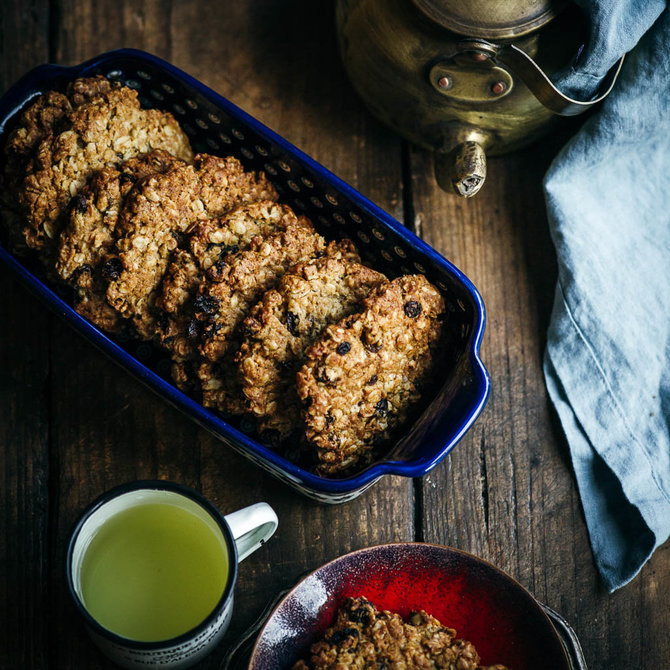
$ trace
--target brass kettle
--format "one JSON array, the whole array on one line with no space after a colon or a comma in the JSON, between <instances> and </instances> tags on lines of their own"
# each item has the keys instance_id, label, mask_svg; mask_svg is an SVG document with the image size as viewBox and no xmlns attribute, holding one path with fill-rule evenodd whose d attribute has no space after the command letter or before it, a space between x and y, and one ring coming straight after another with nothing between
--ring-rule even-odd
<instances>
[{"instance_id":1,"label":"brass kettle","mask_svg":"<svg viewBox=\"0 0 670 670\"><path fill-rule=\"evenodd\" d=\"M573 100L556 89L548 76L568 65L584 42L585 23L576 7L568 5L567 0L467 0L338 0L336 11L337 30L341 55L351 82L373 114L410 141L435 152L435 177L442 188L468 198L478 192L486 178L486 156L505 153L526 145L550 130L558 115L569 116L579 114L604 98L615 83L622 61L608 74L597 97L587 102Z\"/></svg>"}]
</instances>

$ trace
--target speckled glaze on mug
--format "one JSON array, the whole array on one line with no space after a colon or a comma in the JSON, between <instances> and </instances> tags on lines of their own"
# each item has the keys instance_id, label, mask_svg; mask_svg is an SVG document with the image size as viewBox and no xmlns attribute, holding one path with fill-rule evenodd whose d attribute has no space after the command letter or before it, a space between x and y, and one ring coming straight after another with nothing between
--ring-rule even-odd
<instances>
[{"instance_id":1,"label":"speckled glaze on mug","mask_svg":"<svg viewBox=\"0 0 670 670\"><path fill-rule=\"evenodd\" d=\"M299 582L276 607L258 637L250 659L249 670L287 670L308 652L309 646L332 623L335 613L347 597L365 596L379 608L394 611L406 618L411 610L424 609L447 626L455 628L459 637L470 640L480 654L482 665L501 663L515 670L570 670L571 666L564 647L550 620L534 597L512 578L491 564L470 554L444 546L420 543L402 543L376 546L351 553L329 562Z\"/></svg>"}]
</instances>

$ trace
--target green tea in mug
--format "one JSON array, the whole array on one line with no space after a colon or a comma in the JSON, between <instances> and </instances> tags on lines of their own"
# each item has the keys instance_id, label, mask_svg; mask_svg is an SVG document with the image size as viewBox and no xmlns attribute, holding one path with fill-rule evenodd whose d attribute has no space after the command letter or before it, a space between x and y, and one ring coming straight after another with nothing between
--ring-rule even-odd
<instances>
[{"instance_id":1,"label":"green tea in mug","mask_svg":"<svg viewBox=\"0 0 670 670\"><path fill-rule=\"evenodd\" d=\"M224 591L229 573L228 553L223 535L217 525L180 506L159 502L134 506L121 510L106 520L96 532L85 551L81 566L81 596L87 612L106 629L128 639L146 642L166 640L184 634L202 622L214 610Z\"/></svg>"}]
</instances>

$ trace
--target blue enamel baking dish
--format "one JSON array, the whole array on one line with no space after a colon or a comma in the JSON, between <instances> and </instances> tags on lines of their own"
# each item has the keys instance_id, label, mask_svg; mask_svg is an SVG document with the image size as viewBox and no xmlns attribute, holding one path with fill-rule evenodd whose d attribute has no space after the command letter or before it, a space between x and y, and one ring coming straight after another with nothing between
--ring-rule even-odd
<instances>
[{"instance_id":1,"label":"blue enamel baking dish","mask_svg":"<svg viewBox=\"0 0 670 670\"><path fill-rule=\"evenodd\" d=\"M385 474L419 477L427 473L454 447L484 408L491 382L478 354L486 319L483 302L475 287L457 268L382 210L308 156L224 98L169 63L141 51L124 49L106 53L75 67L43 65L26 74L0 100L0 134L11 128L12 119L33 98L48 89L59 89L76 77L102 74L137 90L143 107L157 107L173 113L191 139L195 151L237 156L248 170L264 170L280 194L282 201L308 216L327 238L349 237L355 241L365 262L391 277L401 274L422 273L442 291L448 310L444 347L447 354L444 365L435 373L439 383L421 407L421 411L381 459L355 475L339 479L318 476L259 442L246 422L227 421L178 390L170 381L168 360L146 343L110 338L78 315L69 304L67 291L44 280L38 267L13 256L3 241L0 257L32 290L71 325L150 388L243 455L304 494L321 502L340 503L357 496Z\"/></svg>"}]
</instances>

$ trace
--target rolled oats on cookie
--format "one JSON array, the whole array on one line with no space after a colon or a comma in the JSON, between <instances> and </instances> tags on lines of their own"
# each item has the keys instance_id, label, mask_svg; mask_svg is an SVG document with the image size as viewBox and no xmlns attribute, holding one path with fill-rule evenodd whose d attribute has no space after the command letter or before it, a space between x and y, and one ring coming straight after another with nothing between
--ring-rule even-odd
<instances>
[{"instance_id":1,"label":"rolled oats on cookie","mask_svg":"<svg viewBox=\"0 0 670 670\"><path fill-rule=\"evenodd\" d=\"M141 108L135 91L127 87L111 87L106 91L102 86L90 100L82 96L82 104L67 112L55 128L38 143L26 168L26 173L19 190L19 201L26 223L24 234L26 244L33 249L50 251L56 244L63 222L63 215L71 198L77 195L94 172L105 167L116 167L129 159L156 149L162 149L186 161L192 157L189 141L172 115L159 110Z\"/></svg>"},{"instance_id":2,"label":"rolled oats on cookie","mask_svg":"<svg viewBox=\"0 0 670 670\"><path fill-rule=\"evenodd\" d=\"M240 343L239 327L253 306L268 289L272 288L286 271L296 263L323 255L358 258L353 245L348 241L327 244L323 237L314 232L308 221L304 220L301 225L296 224L283 231L261 238L255 238L248 250L232 255L223 263L211 268L206 282L199 291L196 300L196 318L201 322L201 343L199 349L205 361L198 370L202 385L203 404L223 411L239 413L244 410L245 404L238 381L233 357Z\"/></svg>"},{"instance_id":3,"label":"rolled oats on cookie","mask_svg":"<svg viewBox=\"0 0 670 670\"><path fill-rule=\"evenodd\" d=\"M242 329L242 344L236 356L239 377L249 412L259 419L259 428L262 433L273 433L273 441L282 441L300 426L300 405L295 386L296 373L302 365L306 348L315 341L325 326L359 310L362 302L374 288L386 280L383 275L357 262L346 259L325 256L296 265L284 275L277 286L266 293L244 321Z\"/></svg>"},{"instance_id":4,"label":"rolled oats on cookie","mask_svg":"<svg viewBox=\"0 0 670 670\"><path fill-rule=\"evenodd\" d=\"M227 256L246 250L254 238L283 230L298 222L298 218L289 207L277 204L273 199L242 205L224 216L203 221L197 225L186 241L185 249L177 249L171 257L156 300L156 306L162 312L158 319L157 337L160 343L179 360L193 353L196 343L192 330L198 326L191 323L195 317L193 298L199 286L204 280L205 272L216 263L224 261Z\"/></svg>"},{"instance_id":5,"label":"rolled oats on cookie","mask_svg":"<svg viewBox=\"0 0 670 670\"><path fill-rule=\"evenodd\" d=\"M104 168L93 175L89 184L72 200L66 225L60 235L56 267L58 276L76 289L75 309L96 325L111 333L117 331L121 325L120 315L106 302L106 284L116 273L114 258L109 257L115 251L116 225L120 211L126 198L135 184L153 174L161 174L182 161L161 149L125 162L118 168Z\"/></svg>"},{"instance_id":6,"label":"rolled oats on cookie","mask_svg":"<svg viewBox=\"0 0 670 670\"><path fill-rule=\"evenodd\" d=\"M362 311L327 327L317 341L306 351L306 362L297 375L298 394L304 405L303 413L307 439L316 446L319 461L318 470L321 474L334 475L352 466L366 464L377 444L388 438L392 430L406 418L409 408L421 398L421 386L432 369L436 346L440 338L444 303L439 291L421 275L399 277L376 288L364 302Z\"/></svg>"},{"instance_id":7,"label":"rolled oats on cookie","mask_svg":"<svg viewBox=\"0 0 670 670\"><path fill-rule=\"evenodd\" d=\"M8 136L3 148L3 169L0 175L0 205L9 234L11 247L16 251L25 250L25 241L22 233L24 221L19 204L19 189L25 176L27 166L37 146L47 137L53 134L69 112L84 103L111 90L113 84L101 76L78 79L70 83L64 93L51 90L37 97L22 113L17 124Z\"/></svg>"},{"instance_id":8,"label":"rolled oats on cookie","mask_svg":"<svg viewBox=\"0 0 670 670\"><path fill-rule=\"evenodd\" d=\"M154 303L171 255L185 235L202 221L221 215L242 204L276 197L274 189L263 174L245 172L240 162L232 157L222 158L200 153L191 165L180 165L161 175L154 175L136 187L126 201L117 223L119 235L116 245L120 269L119 276L110 282L107 291L107 300L124 318L131 318L141 337L151 339L156 331L157 318Z\"/></svg>"},{"instance_id":9,"label":"rolled oats on cookie","mask_svg":"<svg viewBox=\"0 0 670 670\"><path fill-rule=\"evenodd\" d=\"M395 612L378 609L364 597L346 598L342 607L338 610L334 624L327 629L322 638L311 645L309 656L293 665L292 670L340 670L358 668L383 668L465 670L508 670L504 665L481 666L479 655L471 642L457 638L457 631L443 625L439 620L422 610L410 612L407 622Z\"/></svg>"}]
</instances>

